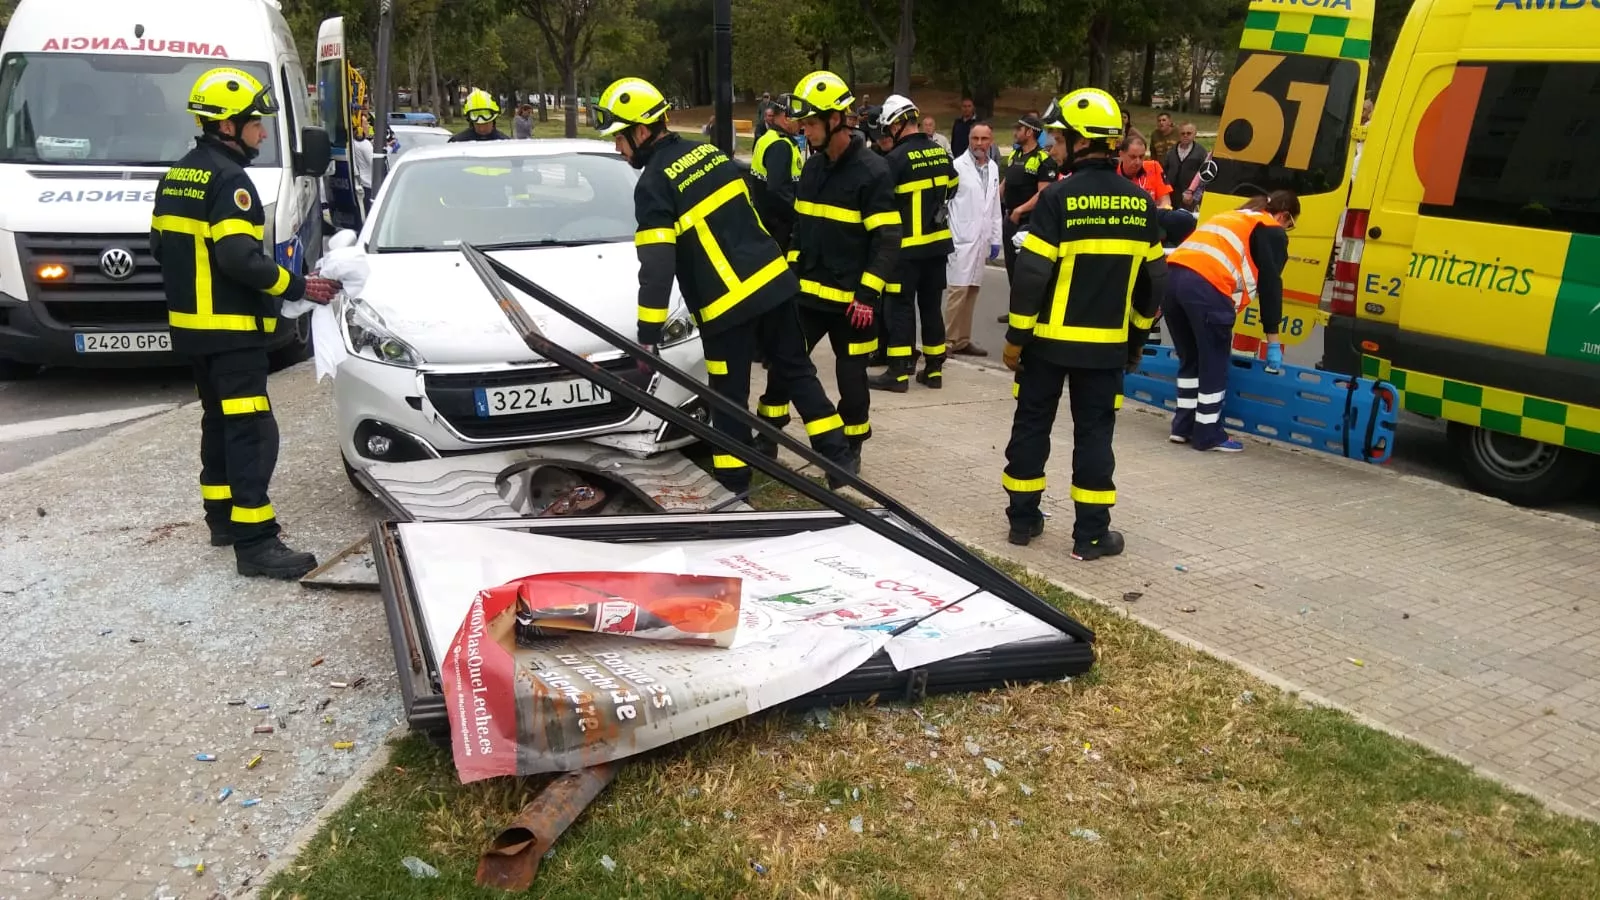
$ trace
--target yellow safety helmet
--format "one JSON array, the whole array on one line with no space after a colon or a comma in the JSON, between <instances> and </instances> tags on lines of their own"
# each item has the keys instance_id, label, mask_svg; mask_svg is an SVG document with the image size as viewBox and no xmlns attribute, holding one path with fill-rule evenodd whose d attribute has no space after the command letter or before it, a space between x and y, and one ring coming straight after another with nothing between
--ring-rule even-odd
<instances>
[{"instance_id":1,"label":"yellow safety helmet","mask_svg":"<svg viewBox=\"0 0 1600 900\"><path fill-rule=\"evenodd\" d=\"M835 111L848 113L854 102L854 98L849 87L841 77L831 71L819 70L804 76L797 84L793 92L781 98L791 118L803 119Z\"/></svg>"},{"instance_id":2,"label":"yellow safety helmet","mask_svg":"<svg viewBox=\"0 0 1600 900\"><path fill-rule=\"evenodd\" d=\"M1050 104L1043 117L1045 128L1072 131L1091 141L1102 141L1114 144L1122 138L1123 132L1120 107L1113 97L1105 91L1094 88L1083 88L1069 93Z\"/></svg>"},{"instance_id":3,"label":"yellow safety helmet","mask_svg":"<svg viewBox=\"0 0 1600 900\"><path fill-rule=\"evenodd\" d=\"M269 87L264 86L253 76L239 69L226 67L209 70L200 77L193 86L187 108L203 124L207 121L222 121L239 117L273 117L279 109L271 96Z\"/></svg>"},{"instance_id":4,"label":"yellow safety helmet","mask_svg":"<svg viewBox=\"0 0 1600 900\"><path fill-rule=\"evenodd\" d=\"M665 122L670 105L663 94L648 81L635 77L625 77L614 82L601 94L595 109L595 124L603 136L609 137L637 125L652 125Z\"/></svg>"},{"instance_id":5,"label":"yellow safety helmet","mask_svg":"<svg viewBox=\"0 0 1600 900\"><path fill-rule=\"evenodd\" d=\"M471 123L485 123L494 121L500 115L500 107L489 93L482 89L474 89L469 93L463 108L464 115Z\"/></svg>"}]
</instances>

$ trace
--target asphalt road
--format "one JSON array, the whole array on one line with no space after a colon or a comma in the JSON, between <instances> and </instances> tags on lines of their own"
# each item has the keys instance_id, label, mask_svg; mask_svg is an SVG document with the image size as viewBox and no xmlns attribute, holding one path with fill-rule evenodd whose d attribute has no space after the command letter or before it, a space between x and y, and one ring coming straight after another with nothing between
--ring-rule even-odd
<instances>
[{"instance_id":1,"label":"asphalt road","mask_svg":"<svg viewBox=\"0 0 1600 900\"><path fill-rule=\"evenodd\" d=\"M108 430L166 410L194 399L193 385L186 370L83 370L55 369L21 381L0 382L0 472L6 472L94 440ZM1465 487L1454 453L1447 441L1442 423L1403 413L1391 467L1402 472ZM990 266L974 318L975 341L992 353L988 358L968 360L999 367L999 355L1005 328L995 320L1007 307L1007 280L1003 269ZM1587 497L1561 505L1556 510L1593 521L1600 521L1600 493L1599 489ZM1287 352L1288 361L1312 367L1321 357L1321 332Z\"/></svg>"}]
</instances>

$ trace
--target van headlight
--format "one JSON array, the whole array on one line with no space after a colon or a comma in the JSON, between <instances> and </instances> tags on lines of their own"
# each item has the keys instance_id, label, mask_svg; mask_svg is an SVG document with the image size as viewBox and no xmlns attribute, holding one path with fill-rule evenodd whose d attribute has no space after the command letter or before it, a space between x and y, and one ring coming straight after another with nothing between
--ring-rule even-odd
<instances>
[{"instance_id":1,"label":"van headlight","mask_svg":"<svg viewBox=\"0 0 1600 900\"><path fill-rule=\"evenodd\" d=\"M348 351L354 355L389 365L413 368L421 365L423 361L419 353L390 330L378 312L361 299L349 299L344 304L342 315Z\"/></svg>"},{"instance_id":2,"label":"van headlight","mask_svg":"<svg viewBox=\"0 0 1600 900\"><path fill-rule=\"evenodd\" d=\"M671 318L663 327L660 347L669 347L684 343L694 338L697 333L697 328L692 317L686 310Z\"/></svg>"}]
</instances>

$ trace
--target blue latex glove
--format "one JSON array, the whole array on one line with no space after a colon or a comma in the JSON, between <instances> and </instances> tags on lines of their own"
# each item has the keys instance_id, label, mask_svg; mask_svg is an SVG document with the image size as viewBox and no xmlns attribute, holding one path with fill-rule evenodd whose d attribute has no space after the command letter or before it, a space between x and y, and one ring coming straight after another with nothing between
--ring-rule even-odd
<instances>
[{"instance_id":1,"label":"blue latex glove","mask_svg":"<svg viewBox=\"0 0 1600 900\"><path fill-rule=\"evenodd\" d=\"M1270 373L1276 374L1282 372L1283 362L1283 353L1281 344L1277 343L1269 343L1267 349L1266 365L1265 370Z\"/></svg>"},{"instance_id":2,"label":"blue latex glove","mask_svg":"<svg viewBox=\"0 0 1600 900\"><path fill-rule=\"evenodd\" d=\"M999 243L992 243L990 246L990 250L988 258L991 261L997 259L1000 255L1002 247Z\"/></svg>"}]
</instances>

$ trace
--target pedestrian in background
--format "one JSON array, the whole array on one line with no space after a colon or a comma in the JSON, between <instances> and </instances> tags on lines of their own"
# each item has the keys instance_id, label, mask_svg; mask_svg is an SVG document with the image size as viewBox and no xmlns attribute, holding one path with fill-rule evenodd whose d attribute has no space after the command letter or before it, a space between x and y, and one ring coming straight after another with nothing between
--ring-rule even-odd
<instances>
[{"instance_id":1,"label":"pedestrian in background","mask_svg":"<svg viewBox=\"0 0 1600 900\"><path fill-rule=\"evenodd\" d=\"M1190 185L1201 170L1207 158L1207 149L1195 141L1197 130L1193 122L1184 122L1178 128L1178 140L1162 159L1163 175L1167 183L1179 195L1174 206L1193 211L1197 208Z\"/></svg>"},{"instance_id":2,"label":"pedestrian in background","mask_svg":"<svg viewBox=\"0 0 1600 900\"><path fill-rule=\"evenodd\" d=\"M532 105L524 102L519 105L513 120L513 139L522 140L533 139L533 110Z\"/></svg>"},{"instance_id":3,"label":"pedestrian in background","mask_svg":"<svg viewBox=\"0 0 1600 900\"><path fill-rule=\"evenodd\" d=\"M1004 180L1001 198L1004 215L1002 248L1008 278L1013 275L1017 256L1016 235L1022 222L1030 215L1039 194L1056 179L1057 171L1054 161L1038 141L1043 131L1043 125L1038 115L1030 111L1018 120L1014 133L1013 152L1008 156L1003 170ZM1002 314L996 320L1003 323L1008 319Z\"/></svg>"},{"instance_id":4,"label":"pedestrian in background","mask_svg":"<svg viewBox=\"0 0 1600 900\"><path fill-rule=\"evenodd\" d=\"M1165 111L1157 115L1157 125L1149 137L1148 144L1149 153L1152 159L1159 161L1165 160L1168 152L1179 142L1178 131L1170 114Z\"/></svg>"},{"instance_id":5,"label":"pedestrian in background","mask_svg":"<svg viewBox=\"0 0 1600 900\"><path fill-rule=\"evenodd\" d=\"M971 342L974 309L983 283L987 262L1000 257L1002 240L1001 179L999 166L995 160L992 128L987 122L975 122L968 129L969 147L955 160L954 167L960 188L948 203L948 217L953 243L946 270L947 289L944 312L949 352L975 356L987 356L987 351Z\"/></svg>"},{"instance_id":6,"label":"pedestrian in background","mask_svg":"<svg viewBox=\"0 0 1600 900\"><path fill-rule=\"evenodd\" d=\"M922 117L919 124L921 132L953 158L951 142L938 132L935 118L930 114Z\"/></svg>"},{"instance_id":7,"label":"pedestrian in background","mask_svg":"<svg viewBox=\"0 0 1600 900\"><path fill-rule=\"evenodd\" d=\"M970 129L978 123L973 98L964 96L960 102L960 114L953 124L949 144L953 155L958 156L968 151Z\"/></svg>"}]
</instances>

